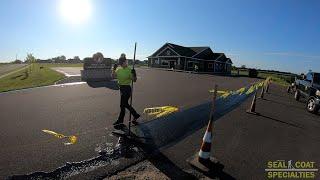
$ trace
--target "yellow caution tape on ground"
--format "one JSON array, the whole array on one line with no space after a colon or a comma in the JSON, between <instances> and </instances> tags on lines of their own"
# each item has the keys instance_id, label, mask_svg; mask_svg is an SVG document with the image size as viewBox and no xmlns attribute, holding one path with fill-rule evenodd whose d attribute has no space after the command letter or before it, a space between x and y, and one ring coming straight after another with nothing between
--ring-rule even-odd
<instances>
[{"instance_id":1,"label":"yellow caution tape on ground","mask_svg":"<svg viewBox=\"0 0 320 180\"><path fill-rule=\"evenodd\" d=\"M236 93L241 95L242 94L243 94L246 89L245 87L241 88L240 89L236 91Z\"/></svg>"},{"instance_id":2,"label":"yellow caution tape on ground","mask_svg":"<svg viewBox=\"0 0 320 180\"><path fill-rule=\"evenodd\" d=\"M68 137L69 141L68 143L63 143L66 145L71 145L76 143L77 141L77 137L75 136L70 136Z\"/></svg>"},{"instance_id":3,"label":"yellow caution tape on ground","mask_svg":"<svg viewBox=\"0 0 320 180\"><path fill-rule=\"evenodd\" d=\"M178 111L178 108L177 107L169 106L163 106L161 107L145 108L143 112L144 113L151 116L155 115L157 117L161 117L177 111Z\"/></svg>"},{"instance_id":4,"label":"yellow caution tape on ground","mask_svg":"<svg viewBox=\"0 0 320 180\"><path fill-rule=\"evenodd\" d=\"M220 90L221 91L217 91L217 94L223 94L228 93L228 91L224 91ZM209 90L210 93L214 93L214 88L213 90Z\"/></svg>"},{"instance_id":5,"label":"yellow caution tape on ground","mask_svg":"<svg viewBox=\"0 0 320 180\"><path fill-rule=\"evenodd\" d=\"M54 131L43 129L45 130L41 130L46 133L54 136L60 139L68 138L69 142L68 143L64 143L65 145L69 145L74 144L77 142L77 137L75 136L66 136L62 134L54 132Z\"/></svg>"},{"instance_id":6,"label":"yellow caution tape on ground","mask_svg":"<svg viewBox=\"0 0 320 180\"><path fill-rule=\"evenodd\" d=\"M61 139L67 137L65 135L57 133L53 131L47 130L41 130L46 133L54 136Z\"/></svg>"},{"instance_id":7,"label":"yellow caution tape on ground","mask_svg":"<svg viewBox=\"0 0 320 180\"><path fill-rule=\"evenodd\" d=\"M227 92L222 95L221 96L222 98L226 98L232 93L229 92Z\"/></svg>"}]
</instances>

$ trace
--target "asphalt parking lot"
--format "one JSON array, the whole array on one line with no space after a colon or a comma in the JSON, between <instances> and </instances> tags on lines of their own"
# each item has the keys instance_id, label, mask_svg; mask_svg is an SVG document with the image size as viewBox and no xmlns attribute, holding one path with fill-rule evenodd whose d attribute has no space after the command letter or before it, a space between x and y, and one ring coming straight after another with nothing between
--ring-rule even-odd
<instances>
[{"instance_id":1,"label":"asphalt parking lot","mask_svg":"<svg viewBox=\"0 0 320 180\"><path fill-rule=\"evenodd\" d=\"M217 158L224 167L223 171L215 174L210 174L206 177L212 178L257 179L266 179L268 174L264 171L267 169L267 162L281 160L287 161L292 160L293 162L300 161L308 161L315 162L316 168L320 167L320 139L319 135L320 121L320 113L316 114L308 113L305 108L305 103L303 99L299 102L295 101L292 94L286 94L286 87L281 87L277 85L271 85L269 94L265 94L265 100L257 99L256 110L260 115L258 116L245 113L250 105L252 98L248 99L237 108L220 118L216 120L213 130L214 135L213 139L211 155ZM206 127L204 127L176 144L168 148L161 151L161 159L167 159L166 165L160 163L156 163L156 160L151 160L156 168L161 170L167 177L172 178L182 175L189 178L195 177L200 178L204 178L196 171L190 167L186 160L194 155L199 151L201 139L203 137ZM315 179L319 179L319 174L317 171ZM184 149L183 153L178 149ZM169 170L174 168L175 171Z\"/></svg>"},{"instance_id":2,"label":"asphalt parking lot","mask_svg":"<svg viewBox=\"0 0 320 180\"><path fill-rule=\"evenodd\" d=\"M204 174L196 170L189 165L187 161L199 152L200 144L206 128L204 127L170 147L163 149L157 154L150 157L146 160L104 179L131 178L141 178L147 175L159 179L267 179L268 162L286 162L291 161L294 166L296 162L313 162L315 169L319 169L320 157L319 149L320 147L319 135L318 131L320 127L320 113L316 114L310 114L305 109L305 104L304 100L297 102L293 99L293 94L287 94L285 88L277 85L271 85L269 93L265 95L265 99L257 99L256 110L260 115L253 115L245 113L252 101L252 97L248 99L239 106L227 114L219 118L215 118L211 156L217 158L222 166L222 170ZM315 177L309 179L319 179L319 172L315 171ZM290 179L305 179L303 178L287 178Z\"/></svg>"},{"instance_id":3,"label":"asphalt parking lot","mask_svg":"<svg viewBox=\"0 0 320 180\"><path fill-rule=\"evenodd\" d=\"M66 85L54 86L16 91L0 94L0 108L3 113L0 114L1 123L0 132L1 133L0 140L3 148L0 149L0 166L5 168L0 168L0 178L15 174L24 174L36 171L51 171L67 162L79 161L91 158L96 155L98 150L115 144L116 138L109 134L113 130L112 124L118 115L119 109L119 93L115 83L109 81L109 83ZM169 105L176 106L182 110L187 109L208 100L211 96L208 90L212 89L214 84L218 84L220 89L225 90L231 90L238 89L258 80L242 77L231 77L195 74L147 69L137 68L138 80L134 87L134 96L133 103L138 112L142 113L143 109L149 107ZM67 135L78 135L78 144L67 146L63 145L61 141L41 132L42 129L49 129ZM142 121L149 120L144 117Z\"/></svg>"}]
</instances>

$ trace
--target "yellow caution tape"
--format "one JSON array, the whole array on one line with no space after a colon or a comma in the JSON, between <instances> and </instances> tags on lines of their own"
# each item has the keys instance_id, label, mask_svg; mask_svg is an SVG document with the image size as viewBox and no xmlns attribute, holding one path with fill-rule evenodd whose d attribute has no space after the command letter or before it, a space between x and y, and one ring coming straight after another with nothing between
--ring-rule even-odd
<instances>
[{"instance_id":1,"label":"yellow caution tape","mask_svg":"<svg viewBox=\"0 0 320 180\"><path fill-rule=\"evenodd\" d=\"M259 83L259 87L260 87L264 86L264 81L263 81Z\"/></svg>"},{"instance_id":2,"label":"yellow caution tape","mask_svg":"<svg viewBox=\"0 0 320 180\"><path fill-rule=\"evenodd\" d=\"M268 83L268 81L269 83L271 79L269 76L265 81L259 82L257 82L249 87L247 91L246 92L246 87L243 87L235 91L217 91L217 94L221 94L222 99L223 98L226 98L231 95L237 94L242 95L244 92L246 95L250 94L256 90L257 90L261 87ZM214 90L209 90L210 93L214 93Z\"/></svg>"},{"instance_id":3,"label":"yellow caution tape","mask_svg":"<svg viewBox=\"0 0 320 180\"><path fill-rule=\"evenodd\" d=\"M241 88L240 89L236 91L236 93L241 95L242 94L243 94L246 89L245 87Z\"/></svg>"},{"instance_id":4,"label":"yellow caution tape","mask_svg":"<svg viewBox=\"0 0 320 180\"><path fill-rule=\"evenodd\" d=\"M178 108L177 107L169 106L163 106L161 107L145 108L143 112L144 113L151 116L155 115L157 117L161 117L177 111L178 111Z\"/></svg>"},{"instance_id":5,"label":"yellow caution tape","mask_svg":"<svg viewBox=\"0 0 320 180\"><path fill-rule=\"evenodd\" d=\"M223 91L219 90L221 91L217 91L217 94L224 94L229 92L227 91ZM214 93L214 88L213 90L209 90L210 93Z\"/></svg>"},{"instance_id":6,"label":"yellow caution tape","mask_svg":"<svg viewBox=\"0 0 320 180\"><path fill-rule=\"evenodd\" d=\"M222 98L226 98L232 93L229 92L227 92L222 95L221 96Z\"/></svg>"},{"instance_id":7,"label":"yellow caution tape","mask_svg":"<svg viewBox=\"0 0 320 180\"><path fill-rule=\"evenodd\" d=\"M67 143L63 143L66 145L71 145L76 143L77 141L77 137L75 136L69 136L68 139L69 137L69 142Z\"/></svg>"},{"instance_id":8,"label":"yellow caution tape","mask_svg":"<svg viewBox=\"0 0 320 180\"><path fill-rule=\"evenodd\" d=\"M67 137L65 135L57 133L53 131L47 130L41 130L46 133L54 136L61 139Z\"/></svg>"},{"instance_id":9,"label":"yellow caution tape","mask_svg":"<svg viewBox=\"0 0 320 180\"><path fill-rule=\"evenodd\" d=\"M247 95L250 94L256 90L254 89L256 89L254 85L252 85L247 91L246 93Z\"/></svg>"},{"instance_id":10,"label":"yellow caution tape","mask_svg":"<svg viewBox=\"0 0 320 180\"><path fill-rule=\"evenodd\" d=\"M43 129L45 130L41 130L46 133L54 136L60 139L68 138L69 142L68 143L64 143L65 145L69 145L74 144L77 142L77 137L75 136L66 136L62 134L54 132L54 131Z\"/></svg>"}]
</instances>

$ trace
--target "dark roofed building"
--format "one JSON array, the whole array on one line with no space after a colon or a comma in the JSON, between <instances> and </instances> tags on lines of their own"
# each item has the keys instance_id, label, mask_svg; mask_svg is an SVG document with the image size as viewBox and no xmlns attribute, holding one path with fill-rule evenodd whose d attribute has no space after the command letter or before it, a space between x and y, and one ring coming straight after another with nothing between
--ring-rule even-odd
<instances>
[{"instance_id":1,"label":"dark roofed building","mask_svg":"<svg viewBox=\"0 0 320 180\"><path fill-rule=\"evenodd\" d=\"M186 47L170 43L163 44L163 46L150 56L148 58L148 66L150 67L167 68L171 68L188 71L193 71L197 65L198 71L203 72L219 73L230 74L231 72L231 67L232 63L231 59L226 57L224 53L214 53L210 47Z\"/></svg>"}]
</instances>

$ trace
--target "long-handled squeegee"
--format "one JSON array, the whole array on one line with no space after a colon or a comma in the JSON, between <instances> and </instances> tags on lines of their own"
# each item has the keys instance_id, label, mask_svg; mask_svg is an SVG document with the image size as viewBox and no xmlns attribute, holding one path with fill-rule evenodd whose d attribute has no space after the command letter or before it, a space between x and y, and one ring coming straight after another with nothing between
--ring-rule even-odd
<instances>
[{"instance_id":1,"label":"long-handled squeegee","mask_svg":"<svg viewBox=\"0 0 320 180\"><path fill-rule=\"evenodd\" d=\"M133 90L133 79L131 82L131 89L132 87L130 101L130 106L132 106L133 92L134 88ZM137 43L135 43L134 50L133 66L133 70L134 70L135 64L136 50ZM132 114L130 111L129 120L129 130L128 134L130 137L131 133L131 118Z\"/></svg>"}]
</instances>

